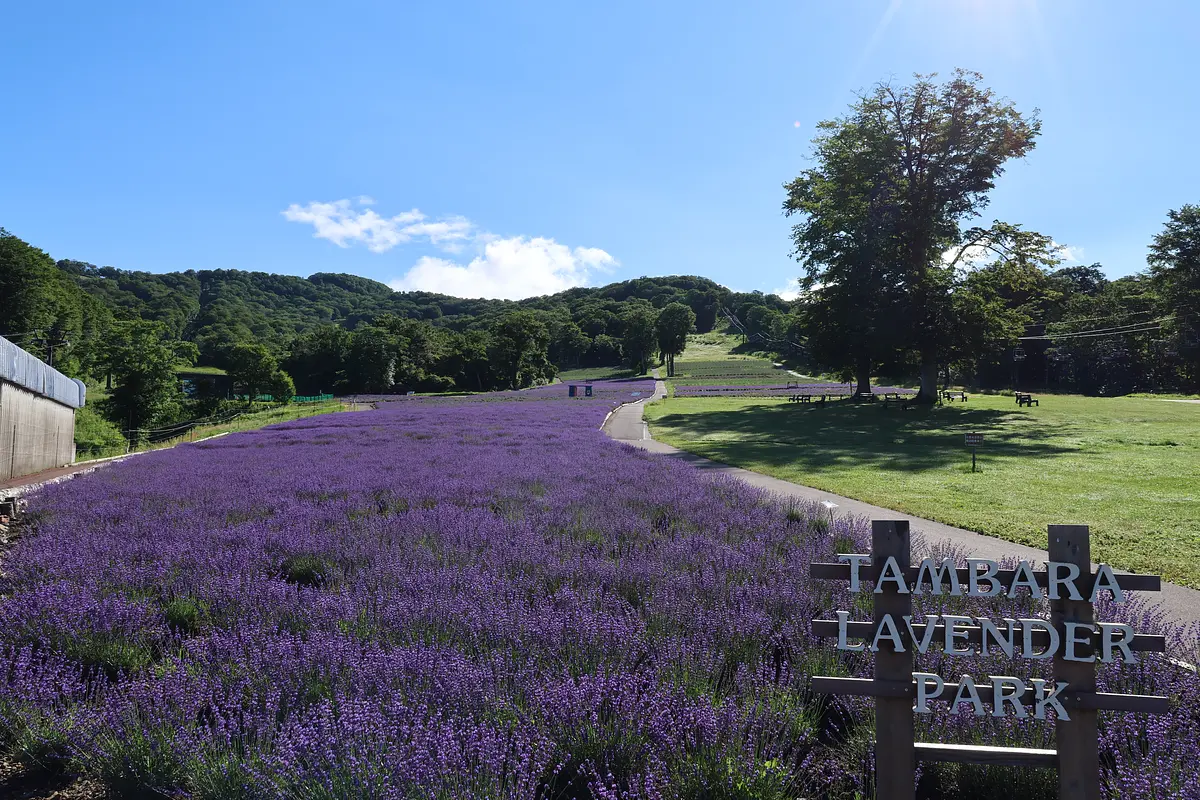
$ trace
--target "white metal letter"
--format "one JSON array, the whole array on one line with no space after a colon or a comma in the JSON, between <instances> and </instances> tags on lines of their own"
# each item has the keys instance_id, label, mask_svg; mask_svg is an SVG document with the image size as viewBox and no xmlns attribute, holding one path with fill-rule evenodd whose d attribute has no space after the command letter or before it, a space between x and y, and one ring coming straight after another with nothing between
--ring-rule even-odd
<instances>
[{"instance_id":1,"label":"white metal letter","mask_svg":"<svg viewBox=\"0 0 1200 800\"><path fill-rule=\"evenodd\" d=\"M1071 600L1082 600L1083 598L1076 588L1075 581L1080 575L1080 566L1067 562L1047 562L1048 578L1048 598L1053 599L1060 599L1059 586L1064 585L1068 591L1067 598ZM1066 569L1066 576L1061 576L1060 571Z\"/></svg>"},{"instance_id":2,"label":"white metal letter","mask_svg":"<svg viewBox=\"0 0 1200 800\"><path fill-rule=\"evenodd\" d=\"M998 566L995 561L984 559L967 559L969 576L968 595L978 597L994 597L1001 593L1002 587L996 576L998 571ZM985 581L989 584L986 590L980 588L980 581ZM985 570L981 572L977 571L980 565L985 566Z\"/></svg>"},{"instance_id":3,"label":"white metal letter","mask_svg":"<svg viewBox=\"0 0 1200 800\"><path fill-rule=\"evenodd\" d=\"M974 681L970 675L961 675L959 683L959 687L952 702L951 714L958 714L960 702L971 702L974 716L985 716L985 710Z\"/></svg>"},{"instance_id":4,"label":"white metal letter","mask_svg":"<svg viewBox=\"0 0 1200 800\"><path fill-rule=\"evenodd\" d=\"M1018 719L1027 717L1027 712L1021 701L1021 697L1026 688L1024 682L1019 678L1007 676L989 676L993 686L993 717L1006 717L1004 706L1006 702L1011 704ZM1004 688L1011 688L1012 692L1005 692Z\"/></svg>"},{"instance_id":5,"label":"white metal letter","mask_svg":"<svg viewBox=\"0 0 1200 800\"><path fill-rule=\"evenodd\" d=\"M1028 588L1033 599L1042 599L1043 594L1041 588L1037 583L1035 575L1031 566L1028 562L1021 560L1018 564L1008 591L1008 597L1012 598L1016 596L1016 590L1021 587Z\"/></svg>"},{"instance_id":6,"label":"white metal letter","mask_svg":"<svg viewBox=\"0 0 1200 800\"><path fill-rule=\"evenodd\" d=\"M946 655L968 655L973 654L969 647L958 647L957 642L962 639L965 643L968 633L964 630L959 630L958 626L972 623L972 618L967 616L951 615L942 615L942 620L945 624L944 635L944 648Z\"/></svg>"},{"instance_id":7,"label":"white metal letter","mask_svg":"<svg viewBox=\"0 0 1200 800\"><path fill-rule=\"evenodd\" d=\"M962 596L962 591L958 576L957 570L952 559L947 558L942 560L940 566L935 566L931 558L922 559L919 569L915 587L915 593L922 594L922 585L927 582L931 585L931 595L942 595L942 582L944 578L948 580L950 587L950 596Z\"/></svg>"},{"instance_id":8,"label":"white metal letter","mask_svg":"<svg viewBox=\"0 0 1200 800\"><path fill-rule=\"evenodd\" d=\"M922 635L919 639L913 629L913 623L911 614L903 616L911 638L914 643L914 647L919 654L925 654L928 650L934 636L938 615L926 615L925 627Z\"/></svg>"},{"instance_id":9,"label":"white metal letter","mask_svg":"<svg viewBox=\"0 0 1200 800\"><path fill-rule=\"evenodd\" d=\"M1076 653L1076 646L1082 644L1091 644L1091 635L1094 631L1093 626L1089 624L1070 622L1065 622L1064 659L1069 661L1086 662L1094 662L1096 658L1094 652L1088 656L1082 656ZM1081 639L1078 634L1080 630L1085 631L1086 635Z\"/></svg>"},{"instance_id":10,"label":"white metal letter","mask_svg":"<svg viewBox=\"0 0 1200 800\"><path fill-rule=\"evenodd\" d=\"M1006 625L1006 635L1001 635L997 625L990 619L981 617L977 620L981 628L981 653L986 656L989 652L988 642L990 638L999 647L1006 657L1013 658L1015 647L1015 628L1016 620L1008 618L1002 620Z\"/></svg>"},{"instance_id":11,"label":"white metal letter","mask_svg":"<svg viewBox=\"0 0 1200 800\"><path fill-rule=\"evenodd\" d=\"M1099 593L1103 588L1112 591L1114 603L1125 603L1126 599L1123 591L1119 586L1111 567L1106 564L1100 564L1095 575L1095 581L1089 602L1095 603Z\"/></svg>"},{"instance_id":12,"label":"white metal letter","mask_svg":"<svg viewBox=\"0 0 1200 800\"><path fill-rule=\"evenodd\" d=\"M1038 660L1051 658L1058 650L1060 643L1060 637L1054 626L1041 619L1019 619L1023 629L1023 642L1022 657ZM1049 640L1048 648L1041 652L1036 652L1034 647L1032 634L1035 627L1040 627L1048 632Z\"/></svg>"},{"instance_id":13,"label":"white metal letter","mask_svg":"<svg viewBox=\"0 0 1200 800\"><path fill-rule=\"evenodd\" d=\"M865 642L861 642L855 645L851 645L848 641L847 630L847 624L849 620L849 611L836 611L838 622L838 638L837 649L846 651L857 652L861 652L865 650L866 646Z\"/></svg>"},{"instance_id":14,"label":"white metal letter","mask_svg":"<svg viewBox=\"0 0 1200 800\"><path fill-rule=\"evenodd\" d=\"M905 648L900 632L891 614L885 614L882 619L878 628L871 647L872 652L878 652L880 639L886 638L892 640L893 646L893 652L904 652Z\"/></svg>"},{"instance_id":15,"label":"white metal letter","mask_svg":"<svg viewBox=\"0 0 1200 800\"><path fill-rule=\"evenodd\" d=\"M876 582L874 593L882 593L884 582L895 582L899 594L909 594L910 591L905 579L903 572L894 556L889 556L885 562L880 575Z\"/></svg>"},{"instance_id":16,"label":"white metal letter","mask_svg":"<svg viewBox=\"0 0 1200 800\"><path fill-rule=\"evenodd\" d=\"M916 682L916 703L913 708L914 712L922 714L931 714L928 705L929 698L938 698L944 688L944 680L935 673L913 672L913 677Z\"/></svg>"},{"instance_id":17,"label":"white metal letter","mask_svg":"<svg viewBox=\"0 0 1200 800\"><path fill-rule=\"evenodd\" d=\"M1057 719L1069 721L1070 717L1060 701L1060 696L1069 684L1062 682L1057 682L1053 690L1047 695L1045 690L1046 680L1033 678L1031 682L1035 691L1035 705L1034 718L1039 719L1045 719L1046 706L1050 705L1056 713Z\"/></svg>"},{"instance_id":18,"label":"white metal letter","mask_svg":"<svg viewBox=\"0 0 1200 800\"><path fill-rule=\"evenodd\" d=\"M1130 641L1134 635L1132 627L1124 624L1110 623L1099 623L1102 636L1102 648L1100 661L1107 663L1114 661L1113 648L1115 646L1122 651L1124 661L1136 664L1138 660L1130 649ZM1122 634L1120 638L1114 639L1112 634L1118 631Z\"/></svg>"},{"instance_id":19,"label":"white metal letter","mask_svg":"<svg viewBox=\"0 0 1200 800\"><path fill-rule=\"evenodd\" d=\"M860 582L860 566L870 560L870 556L863 554L837 554L838 561L847 561L850 565L850 578L849 591L853 593L857 593L861 591Z\"/></svg>"}]
</instances>

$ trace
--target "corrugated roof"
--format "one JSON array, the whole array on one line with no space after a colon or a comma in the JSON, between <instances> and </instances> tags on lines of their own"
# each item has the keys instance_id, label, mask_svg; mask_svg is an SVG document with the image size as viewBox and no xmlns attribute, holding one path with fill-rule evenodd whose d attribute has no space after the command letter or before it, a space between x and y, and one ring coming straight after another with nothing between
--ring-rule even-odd
<instances>
[{"instance_id":1,"label":"corrugated roof","mask_svg":"<svg viewBox=\"0 0 1200 800\"><path fill-rule=\"evenodd\" d=\"M4 338L0 336L0 378L73 408L84 407L86 388L82 381L69 378L26 351Z\"/></svg>"}]
</instances>

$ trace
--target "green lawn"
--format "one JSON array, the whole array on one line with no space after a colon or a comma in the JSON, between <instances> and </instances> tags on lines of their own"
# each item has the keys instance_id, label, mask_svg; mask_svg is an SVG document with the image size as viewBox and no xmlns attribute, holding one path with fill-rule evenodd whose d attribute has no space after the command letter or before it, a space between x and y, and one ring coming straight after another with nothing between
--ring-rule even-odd
<instances>
[{"instance_id":1,"label":"green lawn","mask_svg":"<svg viewBox=\"0 0 1200 800\"><path fill-rule=\"evenodd\" d=\"M633 370L622 367L595 367L593 368L582 368L562 371L558 373L558 379L563 382L594 380L621 379L639 377Z\"/></svg>"},{"instance_id":2,"label":"green lawn","mask_svg":"<svg viewBox=\"0 0 1200 800\"><path fill-rule=\"evenodd\" d=\"M1157 573L1173 581L1200 588L1200 405L1145 399L1041 395L1039 408L1017 409L1011 397L972 395L968 403L903 411L840 402L823 407L799 406L773 399L667 399L645 409L653 437L706 457L905 512L1042 548L1048 523L1083 523L1093 528L1093 556L1126 569ZM970 430L985 433L978 473L972 474L963 435Z\"/></svg>"}]
</instances>

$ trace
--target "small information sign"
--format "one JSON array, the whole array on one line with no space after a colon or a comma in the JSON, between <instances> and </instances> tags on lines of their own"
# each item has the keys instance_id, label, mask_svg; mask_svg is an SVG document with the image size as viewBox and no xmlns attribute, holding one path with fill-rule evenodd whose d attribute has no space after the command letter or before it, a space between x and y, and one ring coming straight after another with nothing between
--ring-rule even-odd
<instances>
[{"instance_id":1,"label":"small information sign","mask_svg":"<svg viewBox=\"0 0 1200 800\"><path fill-rule=\"evenodd\" d=\"M970 432L965 434L965 439L966 445L971 449L972 455L972 473L976 472L976 450L983 442L983 433L972 433Z\"/></svg>"}]
</instances>

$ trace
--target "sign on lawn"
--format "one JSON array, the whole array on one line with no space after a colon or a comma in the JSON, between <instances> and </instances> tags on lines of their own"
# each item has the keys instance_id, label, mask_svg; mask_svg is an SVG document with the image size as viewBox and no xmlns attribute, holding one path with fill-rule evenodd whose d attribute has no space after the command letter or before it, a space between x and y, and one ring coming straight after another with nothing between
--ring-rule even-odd
<instances>
[{"instance_id":1,"label":"sign on lawn","mask_svg":"<svg viewBox=\"0 0 1200 800\"><path fill-rule=\"evenodd\" d=\"M1091 800L1100 797L1097 712L1101 710L1165 713L1169 698L1096 692L1095 662L1137 661L1139 652L1165 652L1165 636L1137 634L1129 625L1094 621L1093 602L1109 593L1116 604L1126 602L1128 591L1159 591L1158 576L1117 574L1105 563L1091 572L1089 529L1083 525L1049 525L1049 560L1044 571L1023 560L1013 569L1001 569L994 560L969 558L964 569L949 559L911 564L908 521L872 522L872 554L839 554L839 563L811 564L811 578L848 580L850 593L864 592L865 581L872 582L874 620L852 622L848 611L836 611L834 620L812 620L813 635L837 638L837 649L874 654L874 679L813 676L814 693L845 694L875 697L877 799L913 800L916 762L927 761L1053 767L1059 772L1059 800ZM1056 750L1011 748L915 742L914 714L930 714L932 702L950 702L952 714L1043 719L1052 710L1056 718ZM1050 601L1051 618L996 619L949 614L912 615L912 596L924 594L988 598L1017 596ZM1053 660L1053 679L999 675L943 675L913 670L913 653L924 654L939 645L950 658L997 653L1009 659Z\"/></svg>"},{"instance_id":2,"label":"sign on lawn","mask_svg":"<svg viewBox=\"0 0 1200 800\"><path fill-rule=\"evenodd\" d=\"M972 448L981 446L983 442L983 433L965 433L965 443L967 447L972 447Z\"/></svg>"}]
</instances>

